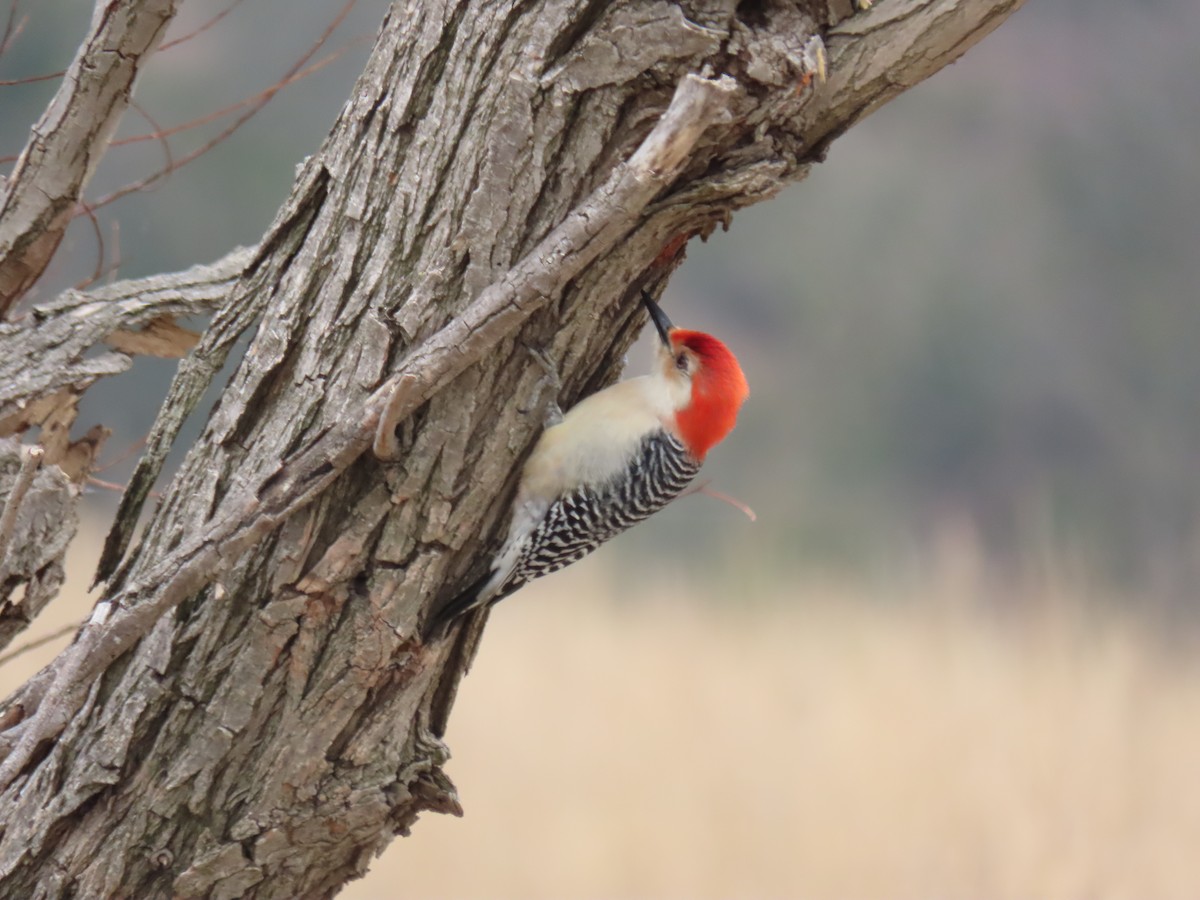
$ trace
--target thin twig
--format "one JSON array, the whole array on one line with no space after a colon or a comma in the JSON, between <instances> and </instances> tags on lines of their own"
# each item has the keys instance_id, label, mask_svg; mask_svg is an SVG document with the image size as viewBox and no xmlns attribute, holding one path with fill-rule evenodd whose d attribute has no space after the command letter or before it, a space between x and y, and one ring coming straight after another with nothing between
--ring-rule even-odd
<instances>
[{"instance_id":1,"label":"thin twig","mask_svg":"<svg viewBox=\"0 0 1200 900\"><path fill-rule=\"evenodd\" d=\"M112 141L110 146L116 147L156 140L161 140L215 121L246 107L254 107L252 114L260 109L282 89L315 73L338 58L354 46L355 40L331 52L310 65L250 96L217 110L168 128L159 128L156 124L153 132L126 137ZM182 158L179 162L169 164L154 175L147 177L146 182L157 179L170 170L179 168L195 157L194 153ZM244 123L245 117L237 123Z\"/></svg>"},{"instance_id":2,"label":"thin twig","mask_svg":"<svg viewBox=\"0 0 1200 900\"><path fill-rule=\"evenodd\" d=\"M112 260L104 274L109 285L115 282L120 268L123 262L121 253L120 230L120 222L119 218L113 218L110 224L110 239L109 244Z\"/></svg>"},{"instance_id":3,"label":"thin twig","mask_svg":"<svg viewBox=\"0 0 1200 900\"><path fill-rule=\"evenodd\" d=\"M311 65L306 65L346 17L357 0L348 0L312 46L284 75L282 79L253 97L225 109L161 133L131 137L113 142L113 146L167 136L217 118L248 103L249 107L228 126L207 142L176 160L172 167L161 169L136 182L124 186L94 201L92 208L103 207L127 195L147 188L172 172L193 161L224 141L261 110L278 92L291 83L309 75L336 59L349 49L353 42L332 52Z\"/></svg>"},{"instance_id":4,"label":"thin twig","mask_svg":"<svg viewBox=\"0 0 1200 900\"><path fill-rule=\"evenodd\" d=\"M732 496L711 488L711 481L707 481L691 486L680 493L679 498L695 494L705 495L725 503L744 514L752 522L757 521L757 515L750 506Z\"/></svg>"},{"instance_id":5,"label":"thin twig","mask_svg":"<svg viewBox=\"0 0 1200 900\"><path fill-rule=\"evenodd\" d=\"M197 28L179 37L160 45L159 52L165 51L191 40L212 28L244 1L242 0L232 0L231 3Z\"/></svg>"},{"instance_id":6,"label":"thin twig","mask_svg":"<svg viewBox=\"0 0 1200 900\"><path fill-rule=\"evenodd\" d=\"M135 100L130 100L130 106L150 124L154 132L150 134L120 141L113 141L109 146L115 146L125 143L131 143L135 141L157 139L161 145L165 159L163 171L172 171L176 168L169 142L167 138L171 132L161 127L156 119L141 105Z\"/></svg>"},{"instance_id":7,"label":"thin twig","mask_svg":"<svg viewBox=\"0 0 1200 900\"><path fill-rule=\"evenodd\" d=\"M0 657L0 667L20 656L70 634L79 628L81 623L75 622L62 627L49 634L31 641L12 650Z\"/></svg>"},{"instance_id":8,"label":"thin twig","mask_svg":"<svg viewBox=\"0 0 1200 900\"><path fill-rule=\"evenodd\" d=\"M9 547L12 539L21 505L39 467L44 454L43 447L28 447L22 449L22 459L14 482L5 504L3 512L0 516L0 585L7 579L9 564Z\"/></svg>"},{"instance_id":9,"label":"thin twig","mask_svg":"<svg viewBox=\"0 0 1200 900\"><path fill-rule=\"evenodd\" d=\"M128 486L110 481L100 479L94 476L88 476L86 483L90 486L113 492L118 495L123 493Z\"/></svg>"},{"instance_id":10,"label":"thin twig","mask_svg":"<svg viewBox=\"0 0 1200 900\"><path fill-rule=\"evenodd\" d=\"M117 454L114 458L103 463L97 466L92 470L95 472L103 472L125 462L139 453L146 444L147 434L132 442L128 447Z\"/></svg>"},{"instance_id":11,"label":"thin twig","mask_svg":"<svg viewBox=\"0 0 1200 900\"><path fill-rule=\"evenodd\" d=\"M289 75L257 93L208 114L168 128L160 128L151 121L156 130L148 133L112 140L109 147L117 147L154 140L159 140L193 129L222 118L240 109L252 107L248 112L213 140L217 143L226 138L255 114L281 90L310 76L339 58L358 44L368 40L369 35L349 40L349 42L309 65ZM184 166L212 147L214 143L209 143L139 181L94 203L94 208L114 201L120 197L144 188L171 172ZM0 87L26 84L62 77L66 72L60 71L39 76L10 80L0 80ZM0 163L15 162L17 155L0 156ZM141 108L137 107L144 117L151 118Z\"/></svg>"},{"instance_id":12,"label":"thin twig","mask_svg":"<svg viewBox=\"0 0 1200 900\"><path fill-rule=\"evenodd\" d=\"M74 285L74 290L82 290L98 281L105 272L105 246L101 228L98 220L92 208L85 200L81 199L78 206L87 216L92 226L97 246L97 257L93 272L88 278Z\"/></svg>"},{"instance_id":13,"label":"thin twig","mask_svg":"<svg viewBox=\"0 0 1200 900\"><path fill-rule=\"evenodd\" d=\"M65 69L64 70L48 73L36 76L28 76L16 79L0 79L0 87L16 86L25 85L62 78L66 73ZM0 162L7 162L15 160L18 156L11 156L0 157Z\"/></svg>"},{"instance_id":14,"label":"thin twig","mask_svg":"<svg viewBox=\"0 0 1200 900\"><path fill-rule=\"evenodd\" d=\"M376 428L372 448L374 455L384 461L394 461L399 458L400 449L396 434L396 428L406 416L404 410L407 397L405 387L416 380L410 377L401 378L387 400L381 412L379 422Z\"/></svg>"}]
</instances>

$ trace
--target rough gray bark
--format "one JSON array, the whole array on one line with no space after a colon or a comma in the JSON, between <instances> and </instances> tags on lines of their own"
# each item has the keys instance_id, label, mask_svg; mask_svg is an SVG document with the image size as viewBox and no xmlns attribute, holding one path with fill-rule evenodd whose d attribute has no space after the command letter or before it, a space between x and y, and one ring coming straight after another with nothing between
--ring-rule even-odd
<instances>
[{"instance_id":1,"label":"rough gray bark","mask_svg":"<svg viewBox=\"0 0 1200 900\"><path fill-rule=\"evenodd\" d=\"M822 157L830 141L872 109L954 59L1016 7L1020 0L893 0L850 18L849 4L647 0L619 5L551 0L511 4L465 0L393 6L360 82L323 147L307 162L274 225L257 248L238 259L213 327L183 366L152 438L152 452L118 524L102 567L110 582L97 613L59 660L9 701L2 724L0 882L4 896L329 897L424 810L457 811L459 802L441 770L445 720L483 622L478 617L445 642L422 648L414 637L422 612L479 573L502 528L518 464L540 429L540 414L523 408L542 373L525 346L543 348L561 369L564 405L610 381L641 320L633 286L661 284L679 259L680 237L707 233L741 207L768 198ZM256 325L251 346L136 548L125 554L131 524L180 422L241 332ZM818 32L829 49L829 81L811 79ZM690 112L679 112L691 84L711 98Z\"/></svg>"},{"instance_id":2,"label":"rough gray bark","mask_svg":"<svg viewBox=\"0 0 1200 900\"><path fill-rule=\"evenodd\" d=\"M15 440L0 440L0 649L6 647L58 593L64 580L63 558L77 528L76 491L61 469L53 466L40 468L44 453L41 448L22 448ZM21 587L20 597L13 597Z\"/></svg>"}]
</instances>

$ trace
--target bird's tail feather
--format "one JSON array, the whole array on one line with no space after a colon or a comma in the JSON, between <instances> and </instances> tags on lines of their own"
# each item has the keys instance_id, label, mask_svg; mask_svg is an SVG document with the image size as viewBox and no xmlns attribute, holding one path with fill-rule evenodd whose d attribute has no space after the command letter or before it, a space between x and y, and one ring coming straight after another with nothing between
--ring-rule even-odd
<instances>
[{"instance_id":1,"label":"bird's tail feather","mask_svg":"<svg viewBox=\"0 0 1200 900\"><path fill-rule=\"evenodd\" d=\"M422 644L443 639L453 623L473 610L485 606L490 606L513 593L526 583L525 579L507 579L498 590L484 592L496 572L489 570L476 580L466 589L447 602L437 607L430 615L422 630Z\"/></svg>"},{"instance_id":2,"label":"bird's tail feather","mask_svg":"<svg viewBox=\"0 0 1200 900\"><path fill-rule=\"evenodd\" d=\"M494 574L489 570L473 582L464 590L447 602L436 607L430 614L422 629L422 642L427 644L444 638L453 622L481 604L480 596L483 589Z\"/></svg>"}]
</instances>

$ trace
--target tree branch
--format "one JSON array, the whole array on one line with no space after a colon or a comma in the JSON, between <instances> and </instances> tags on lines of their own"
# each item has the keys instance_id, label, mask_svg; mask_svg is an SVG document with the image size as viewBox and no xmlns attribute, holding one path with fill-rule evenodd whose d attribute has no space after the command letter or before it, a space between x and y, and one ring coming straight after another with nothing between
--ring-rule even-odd
<instances>
[{"instance_id":1,"label":"tree branch","mask_svg":"<svg viewBox=\"0 0 1200 900\"><path fill-rule=\"evenodd\" d=\"M178 0L142 0L120 3L97 1L90 31L45 113L36 125L5 186L0 205L0 318L4 317L24 292L40 277L65 232L82 191L96 167L130 99L134 83L144 58L153 52L176 11Z\"/></svg>"},{"instance_id":2,"label":"tree branch","mask_svg":"<svg viewBox=\"0 0 1200 900\"><path fill-rule=\"evenodd\" d=\"M0 436L18 433L34 423L24 414L35 400L68 388L78 394L99 377L125 372L133 364L129 354L151 350L137 339L157 322L213 312L222 302L255 252L255 248L239 248L212 264L195 266L181 272L123 281L89 291L70 290L12 322L0 321ZM94 355L92 350L107 341L117 351Z\"/></svg>"}]
</instances>

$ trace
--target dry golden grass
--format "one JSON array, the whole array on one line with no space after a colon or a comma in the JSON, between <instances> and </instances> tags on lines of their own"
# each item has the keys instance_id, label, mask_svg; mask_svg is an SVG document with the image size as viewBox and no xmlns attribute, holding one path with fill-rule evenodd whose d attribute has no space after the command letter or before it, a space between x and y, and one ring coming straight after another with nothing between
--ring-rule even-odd
<instances>
[{"instance_id":1,"label":"dry golden grass","mask_svg":"<svg viewBox=\"0 0 1200 900\"><path fill-rule=\"evenodd\" d=\"M1023 614L990 613L970 597L987 586L943 576L898 595L812 583L724 608L684 600L666 584L617 606L590 584L603 567L586 563L531 587L496 612L475 667L462 686L448 738L455 755L449 766L467 812L462 820L430 815L393 846L344 897L497 898L1082 898L1200 898L1200 661L1163 650L1135 624L1111 612L1099 614L1061 588L1022 598Z\"/></svg>"},{"instance_id":2,"label":"dry golden grass","mask_svg":"<svg viewBox=\"0 0 1200 900\"><path fill-rule=\"evenodd\" d=\"M466 807L465 819L426 816L342 896L350 898L954 898L1065 898L1090 900L1200 897L1200 657L1176 646L1170 653L1131 618L1082 600L1083 588L1064 584L1003 593L956 564L901 587L852 587L809 581L782 589L759 586L729 605L691 599L665 581L616 602L601 557L534 585L498 609L473 670L462 686L448 737L455 756L448 767ZM54 652L51 647L0 668L0 688L7 690ZM84 577L97 548L88 536L77 551L76 579Z\"/></svg>"}]
</instances>

